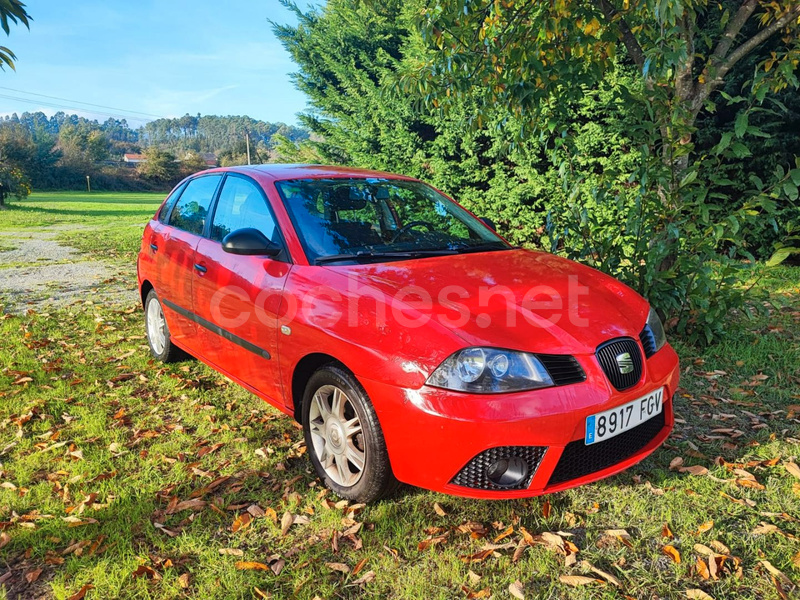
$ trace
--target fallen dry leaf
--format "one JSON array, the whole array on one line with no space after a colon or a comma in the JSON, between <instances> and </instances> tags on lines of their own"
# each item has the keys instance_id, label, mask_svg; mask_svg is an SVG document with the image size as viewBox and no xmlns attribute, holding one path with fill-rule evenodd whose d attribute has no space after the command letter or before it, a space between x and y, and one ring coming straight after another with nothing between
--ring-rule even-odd
<instances>
[{"instance_id":1,"label":"fallen dry leaf","mask_svg":"<svg viewBox=\"0 0 800 600\"><path fill-rule=\"evenodd\" d=\"M671 558L677 564L681 564L681 556L678 550L674 546L670 545L666 545L662 547L662 552Z\"/></svg>"},{"instance_id":2,"label":"fallen dry leaf","mask_svg":"<svg viewBox=\"0 0 800 600\"><path fill-rule=\"evenodd\" d=\"M752 535L765 535L775 533L780 533L780 529L776 526L762 521L759 526L753 529Z\"/></svg>"},{"instance_id":3,"label":"fallen dry leaf","mask_svg":"<svg viewBox=\"0 0 800 600\"><path fill-rule=\"evenodd\" d=\"M222 555L228 555L233 556L242 557L244 553L241 549L227 548L221 548L217 551Z\"/></svg>"},{"instance_id":4,"label":"fallen dry leaf","mask_svg":"<svg viewBox=\"0 0 800 600\"><path fill-rule=\"evenodd\" d=\"M35 582L39 577L44 569L39 568L26 573L25 576L26 581L30 584Z\"/></svg>"},{"instance_id":5,"label":"fallen dry leaf","mask_svg":"<svg viewBox=\"0 0 800 600\"><path fill-rule=\"evenodd\" d=\"M349 574L351 570L349 566L343 563L330 562L326 562L325 565L329 568L333 570L341 572L345 574Z\"/></svg>"},{"instance_id":6,"label":"fallen dry leaf","mask_svg":"<svg viewBox=\"0 0 800 600\"><path fill-rule=\"evenodd\" d=\"M294 521L294 518L291 513L287 511L283 515L281 521L281 535L284 536L287 534L290 528Z\"/></svg>"},{"instance_id":7,"label":"fallen dry leaf","mask_svg":"<svg viewBox=\"0 0 800 600\"><path fill-rule=\"evenodd\" d=\"M688 473L692 475L699 476L704 475L708 473L708 468L698 465L693 466L685 467L678 468L679 472L684 473Z\"/></svg>"},{"instance_id":8,"label":"fallen dry leaf","mask_svg":"<svg viewBox=\"0 0 800 600\"><path fill-rule=\"evenodd\" d=\"M508 590L511 595L519 600L526 600L523 592L523 587L522 583L518 580L517 580L510 584Z\"/></svg>"},{"instance_id":9,"label":"fallen dry leaf","mask_svg":"<svg viewBox=\"0 0 800 600\"><path fill-rule=\"evenodd\" d=\"M232 532L236 532L247 527L251 524L252 520L252 516L248 512L244 512L237 517L234 521L231 528Z\"/></svg>"},{"instance_id":10,"label":"fallen dry leaf","mask_svg":"<svg viewBox=\"0 0 800 600\"><path fill-rule=\"evenodd\" d=\"M482 562L492 555L495 550L493 549L489 549L481 551L471 555L460 556L461 560L466 563Z\"/></svg>"},{"instance_id":11,"label":"fallen dry leaf","mask_svg":"<svg viewBox=\"0 0 800 600\"><path fill-rule=\"evenodd\" d=\"M358 574L368 562L368 558L364 558L360 561L359 561L353 569L352 574L354 576L358 575Z\"/></svg>"},{"instance_id":12,"label":"fallen dry leaf","mask_svg":"<svg viewBox=\"0 0 800 600\"><path fill-rule=\"evenodd\" d=\"M725 545L717 540L714 540L710 542L711 547L716 551L720 553L720 554L729 555L731 554L731 550Z\"/></svg>"},{"instance_id":13,"label":"fallen dry leaf","mask_svg":"<svg viewBox=\"0 0 800 600\"><path fill-rule=\"evenodd\" d=\"M276 576L280 574L285 566L285 560L277 556L273 559L275 560L270 560L270 565L269 563L270 568Z\"/></svg>"},{"instance_id":14,"label":"fallen dry leaf","mask_svg":"<svg viewBox=\"0 0 800 600\"><path fill-rule=\"evenodd\" d=\"M765 486L754 479L746 478L735 478L735 483L741 487L751 488L753 489L764 490Z\"/></svg>"},{"instance_id":15,"label":"fallen dry leaf","mask_svg":"<svg viewBox=\"0 0 800 600\"><path fill-rule=\"evenodd\" d=\"M153 580L161 580L161 575L152 568L148 566L144 565L140 565L132 574L133 578L144 577Z\"/></svg>"},{"instance_id":16,"label":"fallen dry leaf","mask_svg":"<svg viewBox=\"0 0 800 600\"><path fill-rule=\"evenodd\" d=\"M461 589L466 595L466 600L483 600L488 599L492 597L491 591L489 587L476 591L474 591L465 586L462 585Z\"/></svg>"},{"instance_id":17,"label":"fallen dry leaf","mask_svg":"<svg viewBox=\"0 0 800 600\"><path fill-rule=\"evenodd\" d=\"M80 588L80 590L68 598L68 600L83 600L89 590L94 589L94 586L90 584L86 584Z\"/></svg>"},{"instance_id":18,"label":"fallen dry leaf","mask_svg":"<svg viewBox=\"0 0 800 600\"><path fill-rule=\"evenodd\" d=\"M498 543L500 541L513 534L514 530L513 526L510 526L506 529L493 540L494 543Z\"/></svg>"},{"instance_id":19,"label":"fallen dry leaf","mask_svg":"<svg viewBox=\"0 0 800 600\"><path fill-rule=\"evenodd\" d=\"M574 575L561 575L558 580L563 583L574 587L598 583L604 584L602 580L584 576Z\"/></svg>"},{"instance_id":20,"label":"fallen dry leaf","mask_svg":"<svg viewBox=\"0 0 800 600\"><path fill-rule=\"evenodd\" d=\"M662 531L661 533L662 537L671 539L675 538L673 533L668 525L669 524L664 523L662 527Z\"/></svg>"},{"instance_id":21,"label":"fallen dry leaf","mask_svg":"<svg viewBox=\"0 0 800 600\"><path fill-rule=\"evenodd\" d=\"M778 579L780 583L788 587L792 587L794 584L785 574L775 567L767 560L760 560L759 564L763 566L767 571Z\"/></svg>"},{"instance_id":22,"label":"fallen dry leaf","mask_svg":"<svg viewBox=\"0 0 800 600\"><path fill-rule=\"evenodd\" d=\"M361 577L347 585L353 586L362 585L370 582L375 579L376 575L374 571L368 571Z\"/></svg>"},{"instance_id":23,"label":"fallen dry leaf","mask_svg":"<svg viewBox=\"0 0 800 600\"><path fill-rule=\"evenodd\" d=\"M235 564L235 568L238 570L257 570L266 571L270 569L270 567L264 563L248 561L237 561Z\"/></svg>"},{"instance_id":24,"label":"fallen dry leaf","mask_svg":"<svg viewBox=\"0 0 800 600\"><path fill-rule=\"evenodd\" d=\"M600 576L613 585L617 587L622 587L621 582L614 576L595 567L590 563L585 560L581 562L581 566L585 569L591 570L591 571Z\"/></svg>"},{"instance_id":25,"label":"fallen dry leaf","mask_svg":"<svg viewBox=\"0 0 800 600\"><path fill-rule=\"evenodd\" d=\"M185 589L189 587L189 575L188 573L184 573L178 577L178 582L181 587Z\"/></svg>"},{"instance_id":26,"label":"fallen dry leaf","mask_svg":"<svg viewBox=\"0 0 800 600\"><path fill-rule=\"evenodd\" d=\"M687 597L693 600L714 600L714 598L702 590L700 589L690 589L685 592Z\"/></svg>"},{"instance_id":27,"label":"fallen dry leaf","mask_svg":"<svg viewBox=\"0 0 800 600\"><path fill-rule=\"evenodd\" d=\"M173 514L185 510L197 510L203 508L207 503L204 501L196 498L179 502L169 508L166 512L166 514Z\"/></svg>"},{"instance_id":28,"label":"fallen dry leaf","mask_svg":"<svg viewBox=\"0 0 800 600\"><path fill-rule=\"evenodd\" d=\"M710 576L709 569L705 562L698 556L695 565L695 571L698 576L705 580L708 580ZM713 557L710 559L713 560Z\"/></svg>"},{"instance_id":29,"label":"fallen dry leaf","mask_svg":"<svg viewBox=\"0 0 800 600\"><path fill-rule=\"evenodd\" d=\"M434 503L433 507L436 514L442 517L446 516L447 513L444 510L438 502Z\"/></svg>"},{"instance_id":30,"label":"fallen dry leaf","mask_svg":"<svg viewBox=\"0 0 800 600\"><path fill-rule=\"evenodd\" d=\"M448 533L428 538L419 542L418 546L418 550L421 551L427 550L429 548L443 543L447 541Z\"/></svg>"},{"instance_id":31,"label":"fallen dry leaf","mask_svg":"<svg viewBox=\"0 0 800 600\"><path fill-rule=\"evenodd\" d=\"M698 528L697 533L700 534L710 530L714 526L714 522L715 521L711 520L701 524Z\"/></svg>"},{"instance_id":32,"label":"fallen dry leaf","mask_svg":"<svg viewBox=\"0 0 800 600\"><path fill-rule=\"evenodd\" d=\"M796 478L800 479L800 467L793 462L784 462L784 468L791 474Z\"/></svg>"}]
</instances>

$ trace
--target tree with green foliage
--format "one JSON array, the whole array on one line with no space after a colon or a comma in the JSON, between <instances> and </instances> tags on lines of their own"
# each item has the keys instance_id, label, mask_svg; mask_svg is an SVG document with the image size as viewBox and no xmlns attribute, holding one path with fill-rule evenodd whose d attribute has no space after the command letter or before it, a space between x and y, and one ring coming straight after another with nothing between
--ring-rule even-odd
<instances>
[{"instance_id":1,"label":"tree with green foliage","mask_svg":"<svg viewBox=\"0 0 800 600\"><path fill-rule=\"evenodd\" d=\"M208 168L206 162L202 156L195 152L187 152L180 162L180 175L184 177L204 170Z\"/></svg>"},{"instance_id":2,"label":"tree with green foliage","mask_svg":"<svg viewBox=\"0 0 800 600\"><path fill-rule=\"evenodd\" d=\"M749 140L769 135L750 121L759 112L775 110L771 93L799 85L795 70L800 58L800 3L790 1L624 0L529 2L514 0L438 0L419 13L418 22L427 44L426 52L406 57L403 89L418 96L427 106L448 112L466 97L478 103L470 121L478 127L492 119L498 105L507 107L517 143L536 137L545 141L561 173L568 201L549 216L546 239L552 248L594 265L634 285L668 317L668 323L697 341L709 341L722 332L730 309L744 306L738 271L745 259L754 259L746 246L746 233L798 198L800 164L776 168L769 182L756 178L733 197L725 192L730 183L721 166L750 157ZM619 53L636 77L613 91L638 119L628 133L638 163L629 173L611 168L587 190L584 171L575 166L581 155L569 107L619 68ZM734 126L700 153L694 148L698 115L715 110L718 104L738 110ZM773 49L735 95L723 92L723 86L739 64L769 40Z\"/></svg>"},{"instance_id":3,"label":"tree with green foliage","mask_svg":"<svg viewBox=\"0 0 800 600\"><path fill-rule=\"evenodd\" d=\"M25 4L17 0L0 0L0 25L6 34L10 35L10 22L23 24L29 29L32 18L27 12ZM0 46L0 69L5 69L4 64L15 71L15 65L14 63L17 59L16 55L8 48L4 46Z\"/></svg>"},{"instance_id":4,"label":"tree with green foliage","mask_svg":"<svg viewBox=\"0 0 800 600\"><path fill-rule=\"evenodd\" d=\"M179 166L174 155L155 146L150 146L144 151L145 161L137 166L137 170L140 176L155 183L166 184L174 181L178 175Z\"/></svg>"},{"instance_id":5,"label":"tree with green foliage","mask_svg":"<svg viewBox=\"0 0 800 600\"><path fill-rule=\"evenodd\" d=\"M12 196L20 200L24 199L30 194L31 190L29 181L23 172L16 168L8 165L0 158L0 207L5 207L5 202L7 197Z\"/></svg>"},{"instance_id":6,"label":"tree with green foliage","mask_svg":"<svg viewBox=\"0 0 800 600\"><path fill-rule=\"evenodd\" d=\"M681 169L686 167L694 123L737 64L772 37L782 40L753 76L749 91L761 102L770 91L799 85L795 72L800 56L800 2L756 0L713 2L706 0L621 0L533 2L522 0L439 0L421 13L419 24L433 51L413 59L407 82L420 90L431 104L445 106L463 94L483 99L485 108L500 102L523 119L524 131L553 127L552 121L543 121L542 107L550 106L550 100L580 97L585 86L597 84L613 66L618 46L623 46L638 75L635 93L647 100L662 133L665 157ZM679 140L685 149L673 155L669 147Z\"/></svg>"}]
</instances>

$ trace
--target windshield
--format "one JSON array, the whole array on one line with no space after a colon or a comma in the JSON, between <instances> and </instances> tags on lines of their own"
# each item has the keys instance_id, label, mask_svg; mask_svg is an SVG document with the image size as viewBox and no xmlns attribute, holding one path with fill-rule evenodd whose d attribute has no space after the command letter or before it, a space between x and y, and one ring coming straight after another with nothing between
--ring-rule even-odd
<instances>
[{"instance_id":1,"label":"windshield","mask_svg":"<svg viewBox=\"0 0 800 600\"><path fill-rule=\"evenodd\" d=\"M469 213L430 187L419 182L388 179L306 179L275 182L311 263L346 261L378 261L470 252L508 249L510 246Z\"/></svg>"}]
</instances>

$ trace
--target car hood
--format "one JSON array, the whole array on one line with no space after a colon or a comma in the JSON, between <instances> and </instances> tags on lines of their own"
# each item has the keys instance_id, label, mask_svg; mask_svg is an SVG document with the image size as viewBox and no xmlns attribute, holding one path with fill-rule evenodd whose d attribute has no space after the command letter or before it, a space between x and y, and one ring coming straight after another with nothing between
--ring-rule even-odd
<instances>
[{"instance_id":1,"label":"car hood","mask_svg":"<svg viewBox=\"0 0 800 600\"><path fill-rule=\"evenodd\" d=\"M551 254L520 249L455 255L385 263L329 267L348 278L352 289L367 287L386 295L392 303L394 313L401 312L406 322L414 321L414 326L434 327L447 330L465 346L489 346L553 354L591 354L603 341L622 336L637 337L645 324L649 307L642 297L620 282L598 271Z\"/></svg>"}]
</instances>

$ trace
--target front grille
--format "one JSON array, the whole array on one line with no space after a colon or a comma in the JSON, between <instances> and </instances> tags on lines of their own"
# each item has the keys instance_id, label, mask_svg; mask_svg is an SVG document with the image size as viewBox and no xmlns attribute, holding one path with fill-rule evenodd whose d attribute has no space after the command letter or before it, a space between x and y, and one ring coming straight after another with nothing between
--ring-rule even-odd
<instances>
[{"instance_id":1,"label":"front grille","mask_svg":"<svg viewBox=\"0 0 800 600\"><path fill-rule=\"evenodd\" d=\"M574 441L567 445L549 481L550 486L568 481L600 471L612 466L632 456L638 452L654 439L663 428L665 423L664 409L661 413L632 429L607 440L590 445L586 445L583 439Z\"/></svg>"},{"instance_id":2,"label":"front grille","mask_svg":"<svg viewBox=\"0 0 800 600\"><path fill-rule=\"evenodd\" d=\"M643 370L643 361L639 347L633 338L619 338L605 343L598 347L596 353L597 358L603 370L614 387L621 391L632 387L638 383L641 378ZM627 373L622 373L619 360L626 353L630 355L630 359L633 369Z\"/></svg>"},{"instance_id":3,"label":"front grille","mask_svg":"<svg viewBox=\"0 0 800 600\"><path fill-rule=\"evenodd\" d=\"M643 347L646 358L649 358L656 353L656 342L655 337L649 325L646 325L640 334L639 337Z\"/></svg>"},{"instance_id":4,"label":"front grille","mask_svg":"<svg viewBox=\"0 0 800 600\"><path fill-rule=\"evenodd\" d=\"M558 386L582 382L586 380L586 375L578 362L573 356L567 355L537 355L537 357L545 367L553 380L554 384Z\"/></svg>"},{"instance_id":5,"label":"front grille","mask_svg":"<svg viewBox=\"0 0 800 600\"><path fill-rule=\"evenodd\" d=\"M504 490L527 489L546 451L547 447L529 446L504 446L490 449L477 455L453 478L452 483L464 487L486 490ZM499 486L490 481L487 474L489 467L497 461L514 457L526 460L528 467L528 476L517 485L509 487Z\"/></svg>"}]
</instances>

